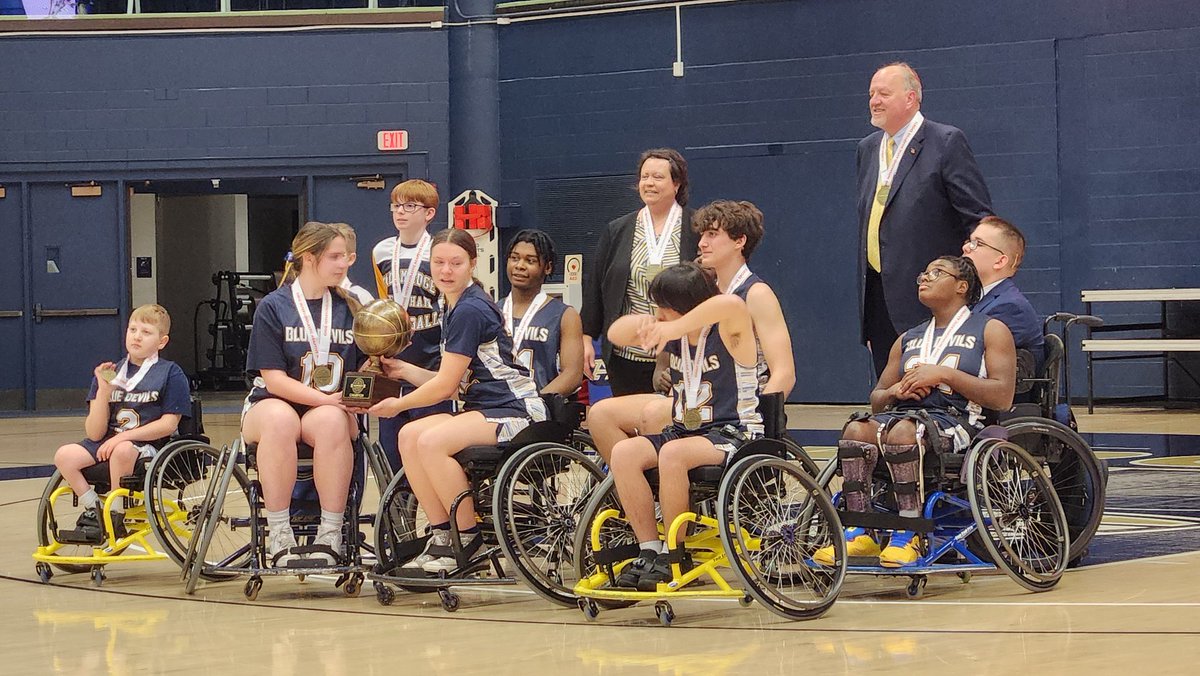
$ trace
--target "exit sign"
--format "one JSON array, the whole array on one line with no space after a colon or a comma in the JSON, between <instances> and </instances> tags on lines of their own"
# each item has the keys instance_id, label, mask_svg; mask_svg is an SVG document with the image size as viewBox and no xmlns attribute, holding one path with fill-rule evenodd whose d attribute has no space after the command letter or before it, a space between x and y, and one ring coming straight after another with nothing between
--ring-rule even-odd
<instances>
[{"instance_id":1,"label":"exit sign","mask_svg":"<svg viewBox=\"0 0 1200 676\"><path fill-rule=\"evenodd\" d=\"M377 133L377 148L381 151L402 151L408 149L408 132L404 130L384 130Z\"/></svg>"}]
</instances>

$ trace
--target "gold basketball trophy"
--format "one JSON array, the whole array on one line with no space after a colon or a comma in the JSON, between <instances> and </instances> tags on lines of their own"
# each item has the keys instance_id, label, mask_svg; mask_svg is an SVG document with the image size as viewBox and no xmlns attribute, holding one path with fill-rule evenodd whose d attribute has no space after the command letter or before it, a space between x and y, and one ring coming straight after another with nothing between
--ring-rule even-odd
<instances>
[{"instance_id":1,"label":"gold basketball trophy","mask_svg":"<svg viewBox=\"0 0 1200 676\"><path fill-rule=\"evenodd\" d=\"M384 376L379 357L393 357L410 344L412 332L410 319L405 309L395 301L388 299L379 299L365 306L356 313L353 323L354 340L359 349L370 358L361 370L347 373L343 379L342 398L343 404L367 409L382 400L400 395L401 385L399 381Z\"/></svg>"}]
</instances>

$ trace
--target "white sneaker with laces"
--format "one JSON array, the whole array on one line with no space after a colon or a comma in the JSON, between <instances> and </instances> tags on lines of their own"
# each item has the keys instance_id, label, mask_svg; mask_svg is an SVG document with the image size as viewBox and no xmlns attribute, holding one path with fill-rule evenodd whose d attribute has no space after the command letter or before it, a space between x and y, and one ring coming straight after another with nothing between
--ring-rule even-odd
<instances>
[{"instance_id":1,"label":"white sneaker with laces","mask_svg":"<svg viewBox=\"0 0 1200 676\"><path fill-rule=\"evenodd\" d=\"M291 526L270 532L268 536L267 551L267 559L272 567L286 567L292 562L301 558L299 554L293 554L288 550L298 545Z\"/></svg>"},{"instance_id":2,"label":"white sneaker with laces","mask_svg":"<svg viewBox=\"0 0 1200 676\"><path fill-rule=\"evenodd\" d=\"M413 573L424 570L424 565L437 558L428 553L430 548L436 546L440 546L445 547L450 545L450 534L449 530L433 530L431 535L422 553L413 559L401 566L401 570L404 570L409 573Z\"/></svg>"},{"instance_id":3,"label":"white sneaker with laces","mask_svg":"<svg viewBox=\"0 0 1200 676\"><path fill-rule=\"evenodd\" d=\"M426 572L434 575L444 572L448 573L457 569L459 565L455 557L451 556L431 557L429 561L422 565L422 569ZM468 549L473 539L480 537L480 533L460 533L459 537L461 545L463 549ZM444 546L449 546L449 536Z\"/></svg>"},{"instance_id":4,"label":"white sneaker with laces","mask_svg":"<svg viewBox=\"0 0 1200 676\"><path fill-rule=\"evenodd\" d=\"M322 545L328 547L335 552L342 552L342 538L341 527L324 531L319 531L313 543L315 545ZM329 554L324 552L315 552L308 555L308 559L321 561L321 565L328 567L332 567L337 565L337 559Z\"/></svg>"}]
</instances>

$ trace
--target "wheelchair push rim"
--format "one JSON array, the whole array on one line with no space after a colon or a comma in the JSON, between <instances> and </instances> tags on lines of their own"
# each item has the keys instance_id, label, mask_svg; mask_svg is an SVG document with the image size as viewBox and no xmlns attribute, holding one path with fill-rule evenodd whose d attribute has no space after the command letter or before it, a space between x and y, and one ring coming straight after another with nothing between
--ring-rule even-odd
<instances>
[{"instance_id":1,"label":"wheelchair push rim","mask_svg":"<svg viewBox=\"0 0 1200 676\"><path fill-rule=\"evenodd\" d=\"M198 517L210 483L218 479L221 451L207 444L186 439L168 444L156 455L147 472L144 493L146 497L151 530L171 559L181 567L185 565L191 539L199 533ZM243 567L251 560L249 481L241 468L235 468L234 475L237 486L228 490L211 539L206 550L204 566ZM235 574L202 572L201 576L212 581L232 579Z\"/></svg>"},{"instance_id":2,"label":"wheelchair push rim","mask_svg":"<svg viewBox=\"0 0 1200 676\"><path fill-rule=\"evenodd\" d=\"M824 614L836 600L847 571L844 537L840 521L830 499L804 467L796 462L769 456L748 456L727 470L719 492L721 535L731 564L748 593L774 613L791 620L814 619ZM834 566L816 564L812 557L817 550L829 546L834 548Z\"/></svg>"},{"instance_id":3,"label":"wheelchair push rim","mask_svg":"<svg viewBox=\"0 0 1200 676\"><path fill-rule=\"evenodd\" d=\"M574 551L577 530L586 529L581 517L592 496L604 480L604 474L586 454L569 446L553 443L543 443L524 448L505 465L499 475L493 497L493 519L497 538L507 561L534 592L552 602L573 608L578 600L573 591L577 580Z\"/></svg>"},{"instance_id":4,"label":"wheelchair push rim","mask_svg":"<svg viewBox=\"0 0 1200 676\"><path fill-rule=\"evenodd\" d=\"M1065 515L1049 478L1039 463L1020 447L1008 441L992 440L975 446L968 454L965 470L968 496L981 541L996 565L1018 584L1034 592L1049 590L1057 584L1068 563L1069 537Z\"/></svg>"}]
</instances>

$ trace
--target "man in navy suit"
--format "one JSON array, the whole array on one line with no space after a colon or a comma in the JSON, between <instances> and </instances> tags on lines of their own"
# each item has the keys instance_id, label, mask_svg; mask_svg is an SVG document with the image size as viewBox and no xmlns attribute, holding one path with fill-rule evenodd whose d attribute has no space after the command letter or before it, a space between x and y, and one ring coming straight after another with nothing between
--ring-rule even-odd
<instances>
[{"instance_id":1,"label":"man in navy suit","mask_svg":"<svg viewBox=\"0 0 1200 676\"><path fill-rule=\"evenodd\" d=\"M1044 338L1041 318L1012 279L1022 262L1025 249L1025 238L1016 226L996 216L989 216L981 220L962 247L963 254L975 263L983 287L981 300L973 306L971 310L1002 321L1011 331L1017 348L1031 351L1039 371L1044 359Z\"/></svg>"},{"instance_id":2,"label":"man in navy suit","mask_svg":"<svg viewBox=\"0 0 1200 676\"><path fill-rule=\"evenodd\" d=\"M943 255L956 255L972 227L991 212L989 192L962 130L925 119L919 112L922 98L921 80L909 65L895 62L878 70L871 79L869 107L872 125L881 129L862 140L857 147L858 208L864 276L862 312L863 341L871 348L876 374L881 374L898 334L928 319L930 312L918 301L916 277L931 260Z\"/></svg>"}]
</instances>

